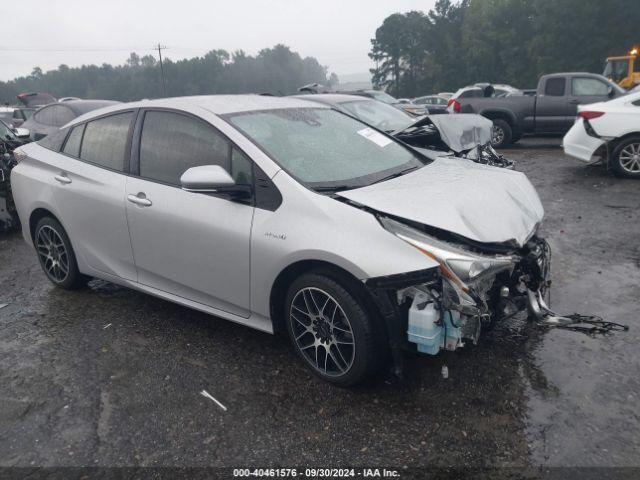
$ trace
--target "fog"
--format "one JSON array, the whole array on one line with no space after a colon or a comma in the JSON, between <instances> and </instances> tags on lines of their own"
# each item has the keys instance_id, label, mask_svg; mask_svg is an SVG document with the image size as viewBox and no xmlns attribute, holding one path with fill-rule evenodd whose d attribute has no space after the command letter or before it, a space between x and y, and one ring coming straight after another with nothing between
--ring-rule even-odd
<instances>
[{"instance_id":1,"label":"fog","mask_svg":"<svg viewBox=\"0 0 640 480\"><path fill-rule=\"evenodd\" d=\"M5 25L3 39L0 43L0 81L29 74L36 65L46 71L62 64L77 66L84 64L123 64L132 50L142 55L154 53L153 46L160 43L168 48L162 54L172 59L199 56L212 49L243 50L250 54L278 43L284 43L302 55L315 57L331 71L348 79L354 74L366 74L372 63L367 55L370 49L370 40L386 16L393 13L414 10L428 11L436 0L352 0L348 1L326 0L247 0L221 1L188 0L173 2L112 0L107 2L92 2L77 0L23 0L19 2L1 2L0 19L13 19Z\"/></svg>"}]
</instances>

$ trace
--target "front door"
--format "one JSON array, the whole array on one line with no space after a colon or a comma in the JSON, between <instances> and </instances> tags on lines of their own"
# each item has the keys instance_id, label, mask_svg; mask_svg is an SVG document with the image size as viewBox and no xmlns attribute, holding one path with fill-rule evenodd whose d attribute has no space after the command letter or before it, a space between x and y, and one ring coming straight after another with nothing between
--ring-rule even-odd
<instances>
[{"instance_id":1,"label":"front door","mask_svg":"<svg viewBox=\"0 0 640 480\"><path fill-rule=\"evenodd\" d=\"M134 168L137 174L128 178L126 185L126 209L139 283L218 309L247 318L250 310L250 235L254 209L251 204L239 203L223 197L185 191L180 188L179 177L189 168L200 165L221 165L234 175L232 166L233 147L217 130L202 120L175 112L150 110L145 112L142 122L137 159ZM245 167L241 176L235 175L236 180L246 179L249 174Z\"/></svg>"}]
</instances>

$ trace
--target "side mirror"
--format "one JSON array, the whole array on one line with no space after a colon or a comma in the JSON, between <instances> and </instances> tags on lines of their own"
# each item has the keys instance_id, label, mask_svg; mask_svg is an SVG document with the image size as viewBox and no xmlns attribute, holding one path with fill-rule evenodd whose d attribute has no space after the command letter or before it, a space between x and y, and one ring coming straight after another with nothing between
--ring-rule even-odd
<instances>
[{"instance_id":1,"label":"side mirror","mask_svg":"<svg viewBox=\"0 0 640 480\"><path fill-rule=\"evenodd\" d=\"M225 169L217 165L204 165L190 168L183 173L180 179L182 189L189 192L200 193L211 193L224 194L234 198L246 198L250 196L251 192L251 187L247 185L237 185L233 179Z\"/></svg>"},{"instance_id":2,"label":"side mirror","mask_svg":"<svg viewBox=\"0 0 640 480\"><path fill-rule=\"evenodd\" d=\"M609 98L613 98L614 97L616 93L614 88L611 86L609 86L608 89L608 96Z\"/></svg>"},{"instance_id":3,"label":"side mirror","mask_svg":"<svg viewBox=\"0 0 640 480\"><path fill-rule=\"evenodd\" d=\"M18 138L23 139L28 139L30 135L30 133L29 129L23 128L16 128L15 127L14 132Z\"/></svg>"}]
</instances>

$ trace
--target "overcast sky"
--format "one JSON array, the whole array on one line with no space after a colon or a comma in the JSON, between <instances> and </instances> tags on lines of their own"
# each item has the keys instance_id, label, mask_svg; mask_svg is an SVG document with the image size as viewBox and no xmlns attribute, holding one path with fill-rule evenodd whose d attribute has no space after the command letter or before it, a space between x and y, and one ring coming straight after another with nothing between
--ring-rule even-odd
<instances>
[{"instance_id":1,"label":"overcast sky","mask_svg":"<svg viewBox=\"0 0 640 480\"><path fill-rule=\"evenodd\" d=\"M367 72L372 65L367 55L376 29L389 14L414 10L428 11L436 0L191 0L171 1L145 0L22 0L0 2L0 17L5 25L0 41L0 81L31 73L36 65L47 71L63 63L72 66L107 63L123 64L132 50L142 55L153 52L151 47L159 42L168 47L164 54L171 59L199 56L212 49L243 50L252 55L262 48L284 43L303 56L313 56L339 75Z\"/></svg>"}]
</instances>

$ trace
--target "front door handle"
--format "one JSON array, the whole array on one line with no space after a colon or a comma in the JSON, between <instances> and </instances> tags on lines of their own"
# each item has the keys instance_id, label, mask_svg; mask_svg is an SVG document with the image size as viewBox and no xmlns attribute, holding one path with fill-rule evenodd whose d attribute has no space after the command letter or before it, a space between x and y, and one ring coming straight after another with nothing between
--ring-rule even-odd
<instances>
[{"instance_id":1,"label":"front door handle","mask_svg":"<svg viewBox=\"0 0 640 480\"><path fill-rule=\"evenodd\" d=\"M65 184L69 184L73 181L64 173L62 173L59 175L54 176L54 179L60 183Z\"/></svg>"},{"instance_id":2,"label":"front door handle","mask_svg":"<svg viewBox=\"0 0 640 480\"><path fill-rule=\"evenodd\" d=\"M571 100L570 99L569 104L573 105L577 105L581 103L580 102L579 100Z\"/></svg>"},{"instance_id":3,"label":"front door handle","mask_svg":"<svg viewBox=\"0 0 640 480\"><path fill-rule=\"evenodd\" d=\"M137 205L146 207L152 205L152 201L146 198L145 194L141 192L137 195L129 194L127 197L128 201Z\"/></svg>"}]
</instances>

